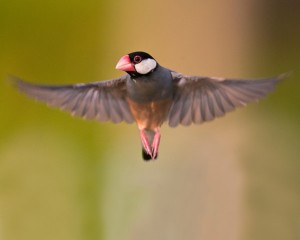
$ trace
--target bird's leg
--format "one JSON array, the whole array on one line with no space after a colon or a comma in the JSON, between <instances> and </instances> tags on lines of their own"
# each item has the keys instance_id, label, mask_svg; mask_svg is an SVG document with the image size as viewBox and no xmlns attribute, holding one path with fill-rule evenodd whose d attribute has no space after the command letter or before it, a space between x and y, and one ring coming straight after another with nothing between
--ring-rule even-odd
<instances>
[{"instance_id":1,"label":"bird's leg","mask_svg":"<svg viewBox=\"0 0 300 240\"><path fill-rule=\"evenodd\" d=\"M146 134L144 130L142 129L140 129L140 136L142 143L143 146L145 150L151 157L151 159L153 155L152 154L152 150Z\"/></svg>"},{"instance_id":2,"label":"bird's leg","mask_svg":"<svg viewBox=\"0 0 300 240\"><path fill-rule=\"evenodd\" d=\"M160 137L161 137L159 129L157 129L156 128L155 133L152 144L152 155L153 157L151 158L156 158L157 155L160 142Z\"/></svg>"}]
</instances>

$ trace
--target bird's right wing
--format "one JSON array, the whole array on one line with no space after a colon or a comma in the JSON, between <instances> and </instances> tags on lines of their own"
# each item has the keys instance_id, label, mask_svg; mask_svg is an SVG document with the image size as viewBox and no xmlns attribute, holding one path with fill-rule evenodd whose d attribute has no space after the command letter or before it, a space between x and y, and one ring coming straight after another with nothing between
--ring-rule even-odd
<instances>
[{"instance_id":1,"label":"bird's right wing","mask_svg":"<svg viewBox=\"0 0 300 240\"><path fill-rule=\"evenodd\" d=\"M20 91L38 100L46 103L51 106L57 107L63 110L70 112L74 115L89 119L95 119L101 121L107 121L111 120L112 122L117 123L124 121L131 124L134 120L128 105L126 98L127 97L126 84L127 74L121 77L116 79L106 81L102 81L84 84L64 85L58 85L54 86L28 83L17 77L11 76L9 77Z\"/></svg>"}]
</instances>

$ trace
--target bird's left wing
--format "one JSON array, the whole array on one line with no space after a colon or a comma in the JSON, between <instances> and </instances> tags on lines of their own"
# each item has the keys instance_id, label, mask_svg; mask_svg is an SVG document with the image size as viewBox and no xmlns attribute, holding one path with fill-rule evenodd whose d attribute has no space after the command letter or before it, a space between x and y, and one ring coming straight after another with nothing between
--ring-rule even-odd
<instances>
[{"instance_id":1,"label":"bird's left wing","mask_svg":"<svg viewBox=\"0 0 300 240\"><path fill-rule=\"evenodd\" d=\"M175 72L171 72L173 78L174 88L174 99L169 114L168 119L170 127L175 127L180 124L185 125L189 125L192 123L200 123L211 120L215 118L223 115L227 112L231 111L238 107L244 106L248 103L256 101L260 99L273 90L278 81L286 77L289 74L283 74L275 77L258 80L238 80L219 78L192 76L188 76Z\"/></svg>"},{"instance_id":2,"label":"bird's left wing","mask_svg":"<svg viewBox=\"0 0 300 240\"><path fill-rule=\"evenodd\" d=\"M116 79L83 84L65 85L45 85L28 83L19 78L12 76L9 77L21 92L23 92L29 96L46 103L51 106L57 107L63 110L70 112L74 115L89 119L95 119L101 121L108 121L110 120L115 123L123 121L130 123L134 120L128 105L126 98L127 94L126 87L126 82L127 74L121 77Z\"/></svg>"}]
</instances>

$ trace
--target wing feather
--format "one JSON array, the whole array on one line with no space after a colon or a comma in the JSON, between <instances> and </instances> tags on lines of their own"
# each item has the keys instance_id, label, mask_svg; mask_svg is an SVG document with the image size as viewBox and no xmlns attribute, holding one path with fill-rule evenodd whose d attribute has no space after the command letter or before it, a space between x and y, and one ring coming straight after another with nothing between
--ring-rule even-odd
<instances>
[{"instance_id":1,"label":"wing feather","mask_svg":"<svg viewBox=\"0 0 300 240\"><path fill-rule=\"evenodd\" d=\"M195 123L201 123L202 121L202 117L200 107L200 98L201 100L200 92L198 91L194 91L194 96L192 110L192 121Z\"/></svg>"},{"instance_id":2,"label":"wing feather","mask_svg":"<svg viewBox=\"0 0 300 240\"><path fill-rule=\"evenodd\" d=\"M46 103L51 106L60 108L61 109L70 112L74 115L89 119L96 119L100 121L110 121L117 123L124 121L131 124L134 120L127 102L126 82L129 75L125 75L120 78L110 80L84 84L64 85L59 86L43 85L28 83L17 77L10 76L10 78L18 88L22 92L38 100Z\"/></svg>"},{"instance_id":3,"label":"wing feather","mask_svg":"<svg viewBox=\"0 0 300 240\"><path fill-rule=\"evenodd\" d=\"M175 72L171 72L173 77L174 93L173 105L171 106L168 118L170 127L175 127L180 124L184 125L188 125L192 122L197 123L201 123L205 121L210 121L217 117L223 116L227 112L234 110L235 108L244 106L249 103L260 100L262 98L274 89L277 82L289 76L289 73L283 74L270 78L258 80L240 80L216 78L196 76L188 76Z\"/></svg>"}]
</instances>

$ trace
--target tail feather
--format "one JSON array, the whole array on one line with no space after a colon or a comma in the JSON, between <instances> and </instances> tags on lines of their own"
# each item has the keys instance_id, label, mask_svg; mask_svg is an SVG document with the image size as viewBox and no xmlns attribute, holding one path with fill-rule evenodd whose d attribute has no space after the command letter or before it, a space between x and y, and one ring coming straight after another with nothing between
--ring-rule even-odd
<instances>
[{"instance_id":1,"label":"tail feather","mask_svg":"<svg viewBox=\"0 0 300 240\"><path fill-rule=\"evenodd\" d=\"M142 156L145 161L147 161L152 160L151 154L150 156L144 149L143 147L142 149ZM157 159L158 154L157 153L155 157L154 155L154 159Z\"/></svg>"}]
</instances>

